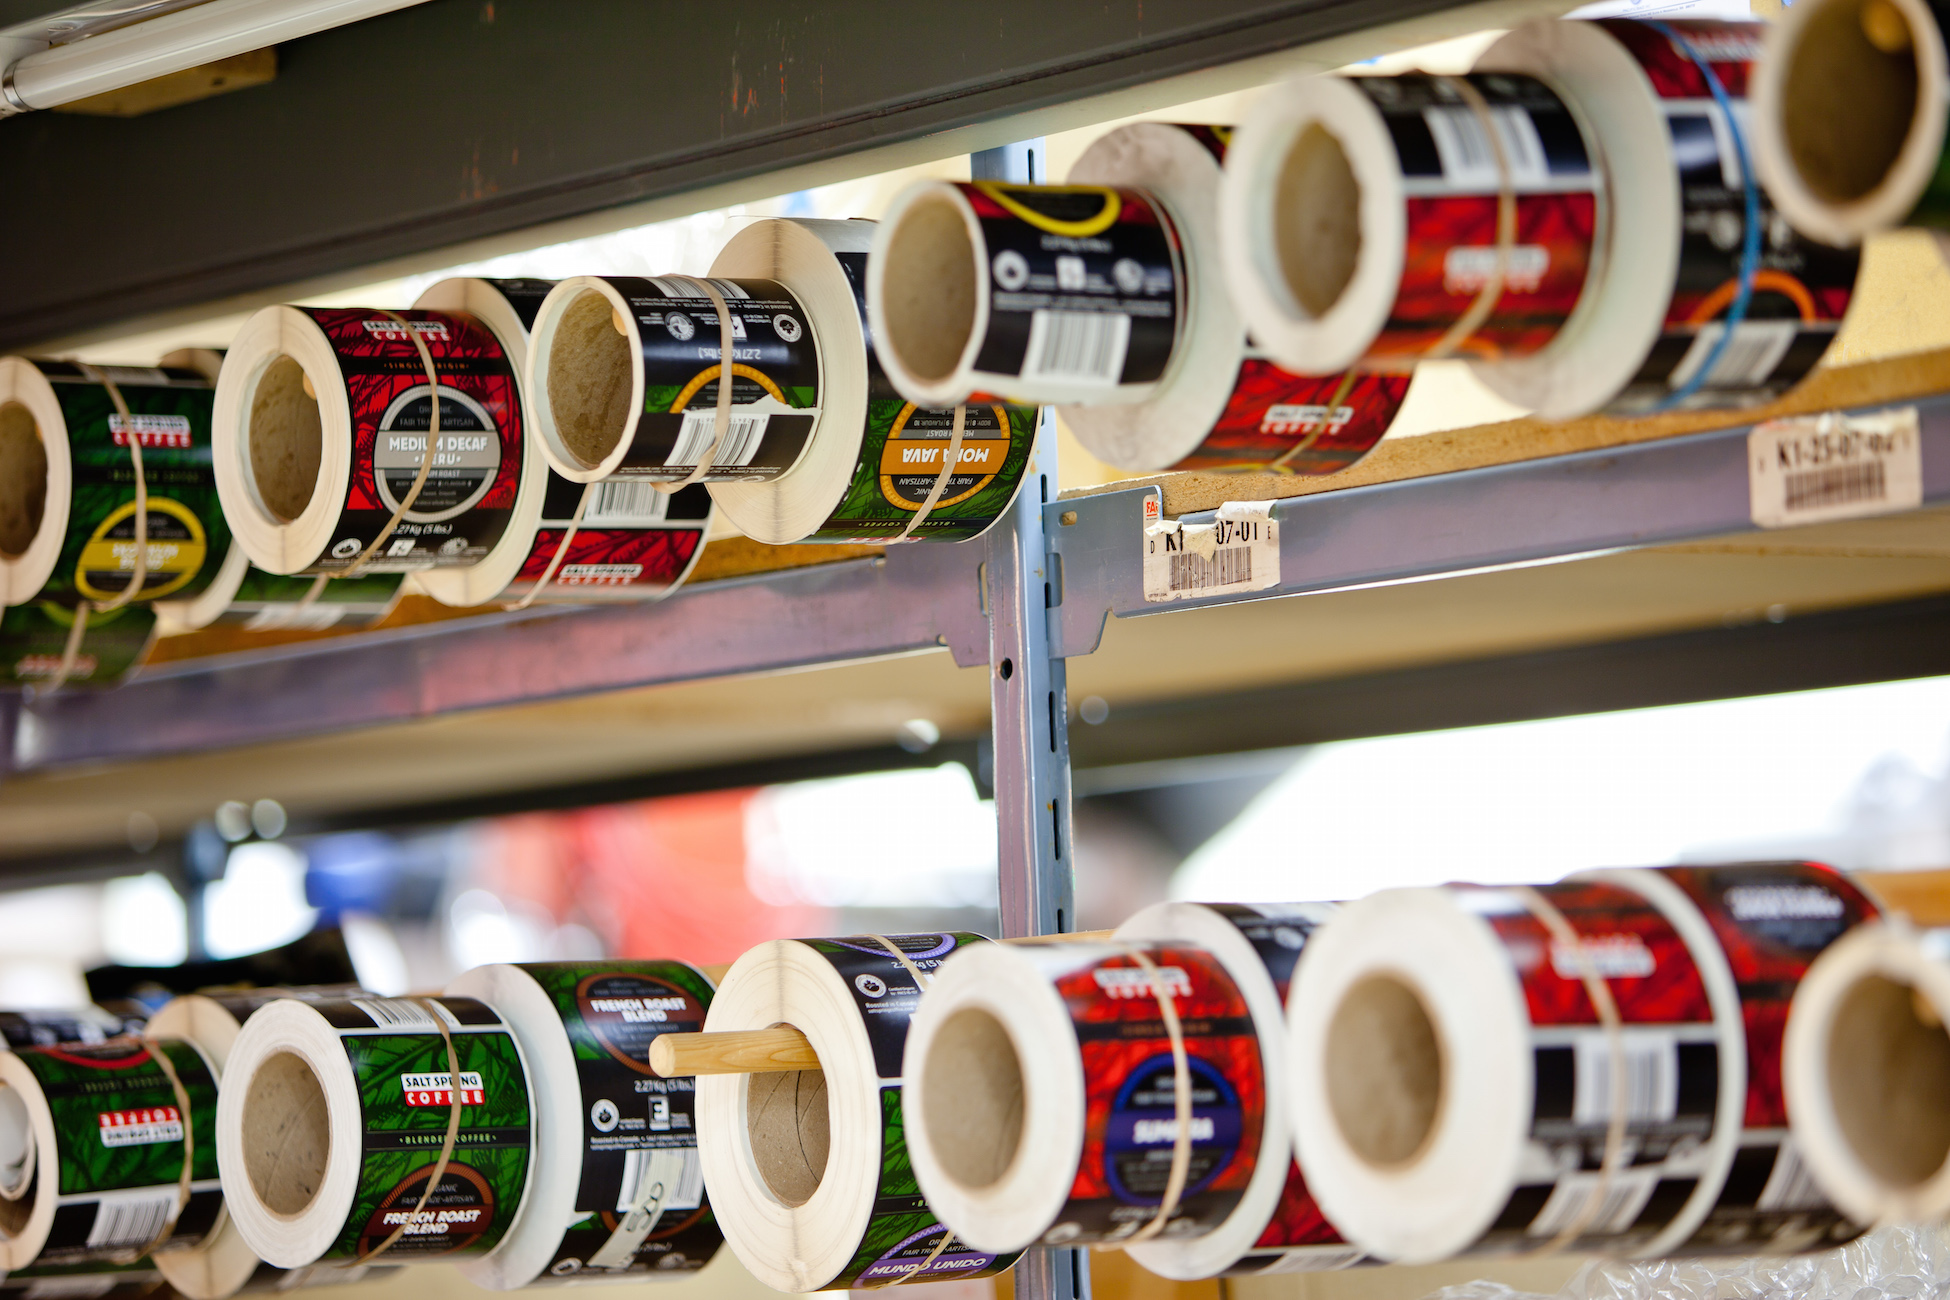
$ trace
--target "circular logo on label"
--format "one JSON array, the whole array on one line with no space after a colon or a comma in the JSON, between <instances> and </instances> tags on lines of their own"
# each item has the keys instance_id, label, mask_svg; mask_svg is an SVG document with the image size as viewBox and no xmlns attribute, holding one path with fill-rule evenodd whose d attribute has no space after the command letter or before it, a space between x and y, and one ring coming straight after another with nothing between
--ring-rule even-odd
<instances>
[{"instance_id":1,"label":"circular logo on label","mask_svg":"<svg viewBox=\"0 0 1950 1300\"><path fill-rule=\"evenodd\" d=\"M1273 929L1272 936L1278 945L1289 950L1298 950L1304 945L1305 939L1301 932L1286 926L1280 926Z\"/></svg>"},{"instance_id":2,"label":"circular logo on label","mask_svg":"<svg viewBox=\"0 0 1950 1300\"><path fill-rule=\"evenodd\" d=\"M788 343L795 342L801 337L802 329L799 321L790 315L780 314L773 318L773 326L779 338Z\"/></svg>"},{"instance_id":3,"label":"circular logo on label","mask_svg":"<svg viewBox=\"0 0 1950 1300\"><path fill-rule=\"evenodd\" d=\"M604 1098L596 1101L591 1107L590 1116L592 1125L600 1132L608 1133L615 1129L620 1119L620 1110L610 1099Z\"/></svg>"},{"instance_id":4,"label":"circular logo on label","mask_svg":"<svg viewBox=\"0 0 1950 1300\"><path fill-rule=\"evenodd\" d=\"M549 1269L550 1274L558 1277L572 1275L580 1271L582 1267L582 1261L575 1258L566 1258L553 1263Z\"/></svg>"},{"instance_id":5,"label":"circular logo on label","mask_svg":"<svg viewBox=\"0 0 1950 1300\"><path fill-rule=\"evenodd\" d=\"M186 586L202 568L208 547L202 524L187 507L172 499L150 494L148 498L145 575L137 596L146 600L165 596ZM135 504L132 499L109 513L83 547L75 571L76 587L91 599L106 600L120 596L134 575L137 552L135 544Z\"/></svg>"},{"instance_id":6,"label":"circular logo on label","mask_svg":"<svg viewBox=\"0 0 1950 1300\"><path fill-rule=\"evenodd\" d=\"M356 538L345 538L334 544L331 549L332 555L336 558L350 558L357 555L361 549L361 543Z\"/></svg>"},{"instance_id":7,"label":"circular logo on label","mask_svg":"<svg viewBox=\"0 0 1950 1300\"><path fill-rule=\"evenodd\" d=\"M467 549L468 541L465 537L455 536L444 542L439 549L441 554L452 555L459 554Z\"/></svg>"},{"instance_id":8,"label":"circular logo on label","mask_svg":"<svg viewBox=\"0 0 1950 1300\"><path fill-rule=\"evenodd\" d=\"M435 435L431 465L423 488L404 518L416 522L436 522L456 517L475 505L491 489L501 464L502 446L499 430L480 401L443 383L440 394L440 428ZM426 459L432 407L429 386L420 383L397 395L380 418L373 453L374 476L379 495L387 510L397 510L400 500L408 494Z\"/></svg>"},{"instance_id":9,"label":"circular logo on label","mask_svg":"<svg viewBox=\"0 0 1950 1300\"><path fill-rule=\"evenodd\" d=\"M883 980L869 973L863 973L855 978L855 986L863 995L869 998L881 998L887 991L887 986Z\"/></svg>"},{"instance_id":10,"label":"circular logo on label","mask_svg":"<svg viewBox=\"0 0 1950 1300\"><path fill-rule=\"evenodd\" d=\"M678 341L686 341L695 336L696 327L691 318L683 313L671 312L665 316L665 326L669 334Z\"/></svg>"},{"instance_id":11,"label":"circular logo on label","mask_svg":"<svg viewBox=\"0 0 1950 1300\"><path fill-rule=\"evenodd\" d=\"M1144 269L1136 260L1128 258L1121 258L1113 265L1113 277L1119 289L1126 294L1135 294L1141 290L1145 281Z\"/></svg>"},{"instance_id":12,"label":"circular logo on label","mask_svg":"<svg viewBox=\"0 0 1950 1300\"><path fill-rule=\"evenodd\" d=\"M1019 290L1026 284L1030 273L1027 261L1020 252L1010 249L998 253L992 263L993 275L998 285L1006 291Z\"/></svg>"},{"instance_id":13,"label":"circular logo on label","mask_svg":"<svg viewBox=\"0 0 1950 1300\"><path fill-rule=\"evenodd\" d=\"M1066 1222L1057 1224L1048 1230L1043 1239L1043 1243L1047 1245L1056 1245L1073 1240L1081 1235L1081 1228L1079 1224Z\"/></svg>"},{"instance_id":14,"label":"circular logo on label","mask_svg":"<svg viewBox=\"0 0 1950 1300\"><path fill-rule=\"evenodd\" d=\"M704 1006L698 996L675 983L634 973L602 972L584 977L577 983L575 997L583 1025L601 1048L639 1074L652 1075L647 1056L653 1039L666 1032L692 1032L703 1028ZM671 968L672 979L682 979L681 968Z\"/></svg>"}]
</instances>

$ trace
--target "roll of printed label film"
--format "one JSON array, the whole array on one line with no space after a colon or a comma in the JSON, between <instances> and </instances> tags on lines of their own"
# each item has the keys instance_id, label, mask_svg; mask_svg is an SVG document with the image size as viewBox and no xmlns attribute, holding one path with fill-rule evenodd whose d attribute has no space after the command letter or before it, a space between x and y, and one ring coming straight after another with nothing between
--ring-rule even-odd
<instances>
[{"instance_id":1,"label":"roll of printed label film","mask_svg":"<svg viewBox=\"0 0 1950 1300\"><path fill-rule=\"evenodd\" d=\"M1260 1046L1245 997L1212 953L1180 943L976 946L942 968L914 1020L905 1059L908 1147L923 1194L949 1228L973 1247L1001 1252L1036 1245L1122 1244L1162 1236L1203 1236L1228 1226L1247 1195L1261 1159L1267 1105ZM1190 1114L1180 1119L1178 1056L1182 1050ZM1183 1182L1169 1199L1182 1147Z\"/></svg>"},{"instance_id":2,"label":"roll of printed label film","mask_svg":"<svg viewBox=\"0 0 1950 1300\"><path fill-rule=\"evenodd\" d=\"M1503 74L1462 78L1411 74L1399 76L1318 77L1289 81L1266 92L1231 142L1220 206L1221 249L1228 281L1252 334L1279 364L1309 374L1346 368L1405 369L1422 357L1453 355L1495 362L1543 351L1571 319L1593 268L1602 199L1601 168L1573 113L1553 90L1535 77Z\"/></svg>"},{"instance_id":3,"label":"roll of printed label film","mask_svg":"<svg viewBox=\"0 0 1950 1300\"><path fill-rule=\"evenodd\" d=\"M1299 375L1281 369L1253 344L1225 286L1220 259L1216 201L1231 127L1139 123L1119 128L1096 141L1071 169L1070 182L1140 189L1167 212L1183 266L1188 330L1155 394L1139 404L1065 407L1063 417L1084 448L1103 461L1136 472L1263 468L1305 474L1330 474L1356 461L1380 440L1402 404L1410 380L1406 374Z\"/></svg>"},{"instance_id":4,"label":"roll of printed label film","mask_svg":"<svg viewBox=\"0 0 1950 1300\"><path fill-rule=\"evenodd\" d=\"M480 564L521 521L517 507L522 484L539 485L539 474L529 468L514 348L477 316L465 313L272 307L251 317L225 357L215 401L216 481L234 531L250 562L273 574L401 573ZM433 396L416 338L424 345L439 377L440 430L430 432ZM431 467L412 507L401 512L431 451ZM366 555L396 515L400 517L377 552Z\"/></svg>"},{"instance_id":5,"label":"roll of printed label film","mask_svg":"<svg viewBox=\"0 0 1950 1300\"><path fill-rule=\"evenodd\" d=\"M1297 1157L1329 1217L1355 1243L1384 1258L1412 1260L1557 1247L1641 1255L1756 1254L1827 1248L1861 1231L1814 1187L1788 1133L1781 1098L1780 1041L1788 1000L1816 954L1876 909L1865 896L1832 870L1795 864L1603 872L1539 890L1457 887L1383 892L1345 908L1310 938L1288 1007ZM1610 1011L1592 1001L1592 978L1601 981Z\"/></svg>"},{"instance_id":6,"label":"roll of printed label film","mask_svg":"<svg viewBox=\"0 0 1950 1300\"><path fill-rule=\"evenodd\" d=\"M819 1056L820 1070L699 1078L700 1155L725 1237L746 1268L767 1286L789 1291L976 1278L1008 1269L1019 1246L1000 1251L949 1233L910 1162L915 1134L909 1123L912 1083L903 1088L903 1052L923 982L953 953L995 948L973 934L949 933L775 941L746 952L727 972L711 1009L706 1029L731 1032L789 1024L804 1033Z\"/></svg>"},{"instance_id":7,"label":"roll of printed label film","mask_svg":"<svg viewBox=\"0 0 1950 1300\"><path fill-rule=\"evenodd\" d=\"M126 589L136 570L136 478L128 440L132 431L141 451L146 492L146 561L141 589L131 602L106 611L92 609L68 685L112 685L136 666L155 632L158 602L187 605L214 582L231 539L212 476L211 384L192 369L92 367L11 357L0 359L0 591L7 609L0 616L0 683L44 683L57 676L79 604L114 601ZM130 413L125 422L102 378L118 389Z\"/></svg>"},{"instance_id":8,"label":"roll of printed label film","mask_svg":"<svg viewBox=\"0 0 1950 1300\"><path fill-rule=\"evenodd\" d=\"M1657 409L1741 406L1770 401L1803 379L1826 352L1851 301L1860 256L1801 236L1777 211L1755 177L1746 90L1762 38L1761 24L1682 21L1660 24L1614 20L1590 23L1552 20L1525 24L1487 49L1479 69L1534 72L1550 81L1589 121L1614 183L1607 192L1609 247L1578 314L1553 346L1527 362L1478 365L1477 375L1503 396L1552 416L1574 416L1598 409L1627 416ZM1744 315L1727 338L1728 321L1745 284Z\"/></svg>"},{"instance_id":9,"label":"roll of printed label film","mask_svg":"<svg viewBox=\"0 0 1950 1300\"><path fill-rule=\"evenodd\" d=\"M1752 90L1754 150L1762 178L1788 220L1805 235L1832 245L1853 246L1870 234L1904 225L1950 231L1950 171L1943 166L1946 120L1950 118L1950 67L1947 63L1940 7L1925 0L1812 0L1782 10L1768 32Z\"/></svg>"},{"instance_id":10,"label":"roll of printed label film","mask_svg":"<svg viewBox=\"0 0 1950 1300\"><path fill-rule=\"evenodd\" d=\"M523 1207L498 1251L461 1262L462 1271L479 1285L501 1290L552 1282L629 1281L684 1277L708 1264L723 1239L704 1191L696 1097L691 1079L661 1079L648 1066L649 1045L662 1033L700 1031L713 1000L712 985L696 968L677 962L622 961L486 966L464 974L448 990L492 1005L511 1028L527 1064L535 1095L534 1162Z\"/></svg>"},{"instance_id":11,"label":"roll of printed label film","mask_svg":"<svg viewBox=\"0 0 1950 1300\"><path fill-rule=\"evenodd\" d=\"M1359 1261L1362 1252L1348 1245L1326 1220L1292 1157L1285 1044L1285 1003L1292 974L1308 936L1333 911L1330 904L1252 905L1165 903L1143 909L1117 929L1118 938L1136 940L1189 939L1212 954L1243 995L1260 1045L1265 1080L1266 1116L1252 1178L1236 1210L1217 1230L1196 1238L1165 1237L1131 1246L1129 1251L1147 1270L1177 1279L1337 1269Z\"/></svg>"},{"instance_id":12,"label":"roll of printed label film","mask_svg":"<svg viewBox=\"0 0 1950 1300\"><path fill-rule=\"evenodd\" d=\"M485 1255L499 1245L517 1219L529 1181L534 1125L530 1079L514 1035L494 1010L469 997L276 1001L251 1014L230 1051L217 1123L217 1154L227 1171L227 1208L249 1245L266 1262L282 1268L383 1259L390 1263ZM459 1126L448 1153L446 1140L457 1103L450 1083L459 1073Z\"/></svg>"}]
</instances>

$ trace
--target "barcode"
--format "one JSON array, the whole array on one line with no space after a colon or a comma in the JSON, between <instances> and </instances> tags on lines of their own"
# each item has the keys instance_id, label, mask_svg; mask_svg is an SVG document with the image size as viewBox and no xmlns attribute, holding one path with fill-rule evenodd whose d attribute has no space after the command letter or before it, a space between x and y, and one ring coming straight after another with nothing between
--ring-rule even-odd
<instances>
[{"instance_id":1,"label":"barcode","mask_svg":"<svg viewBox=\"0 0 1950 1300\"><path fill-rule=\"evenodd\" d=\"M712 461L714 468L748 465L758 449L769 421L769 414L743 415L730 415L726 433ZM665 461L665 467L694 467L712 443L716 427L716 408L685 410L683 424L675 445Z\"/></svg>"},{"instance_id":2,"label":"barcode","mask_svg":"<svg viewBox=\"0 0 1950 1300\"><path fill-rule=\"evenodd\" d=\"M97 1202L97 1212L86 1241L88 1248L109 1249L150 1243L162 1232L176 1203L177 1189L170 1188L159 1192L146 1192L138 1196L105 1198Z\"/></svg>"},{"instance_id":3,"label":"barcode","mask_svg":"<svg viewBox=\"0 0 1950 1300\"><path fill-rule=\"evenodd\" d=\"M1445 179L1454 185L1472 188L1497 188L1502 181L1495 154L1482 120L1473 108L1462 106L1425 108L1423 115L1436 145ZM1506 106L1492 106L1488 112L1503 148L1513 185L1535 185L1549 181L1548 164L1534 123L1527 110Z\"/></svg>"},{"instance_id":4,"label":"barcode","mask_svg":"<svg viewBox=\"0 0 1950 1300\"><path fill-rule=\"evenodd\" d=\"M1881 501L1888 497L1884 462L1876 459L1784 475L1785 507L1788 511L1807 510L1860 501Z\"/></svg>"},{"instance_id":5,"label":"barcode","mask_svg":"<svg viewBox=\"0 0 1950 1300\"><path fill-rule=\"evenodd\" d=\"M1656 1187L1658 1177L1655 1171L1622 1169L1615 1172L1602 1202L1581 1231L1587 1234L1619 1233L1630 1227L1637 1218ZM1583 1218L1588 1200L1596 1191L1603 1176L1600 1171L1566 1173L1559 1177L1550 1196L1526 1230L1532 1237L1551 1237Z\"/></svg>"},{"instance_id":6,"label":"barcode","mask_svg":"<svg viewBox=\"0 0 1950 1300\"><path fill-rule=\"evenodd\" d=\"M614 479L596 482L582 520L586 524L636 524L661 522L666 519L670 493L657 490L657 485L639 480Z\"/></svg>"},{"instance_id":7,"label":"barcode","mask_svg":"<svg viewBox=\"0 0 1950 1300\"><path fill-rule=\"evenodd\" d=\"M351 999L378 1027L429 1031L437 1029L434 1020L422 1004L402 999ZM458 1027L458 1022L444 1007L440 1007L441 1016L452 1027ZM430 1005L441 1006L437 1001Z\"/></svg>"},{"instance_id":8,"label":"barcode","mask_svg":"<svg viewBox=\"0 0 1950 1300\"><path fill-rule=\"evenodd\" d=\"M1252 576L1252 553L1250 547L1218 548L1209 559L1195 553L1174 554L1169 557L1169 591L1202 589L1250 581Z\"/></svg>"},{"instance_id":9,"label":"barcode","mask_svg":"<svg viewBox=\"0 0 1950 1300\"><path fill-rule=\"evenodd\" d=\"M1772 1169L1757 1202L1757 1208L1764 1211L1794 1211L1826 1208L1829 1204L1806 1165L1800 1158L1792 1138L1784 1135L1781 1139Z\"/></svg>"},{"instance_id":10,"label":"barcode","mask_svg":"<svg viewBox=\"0 0 1950 1300\"><path fill-rule=\"evenodd\" d=\"M1115 385L1121 377L1128 345L1131 325L1130 317L1119 312L1082 312L1041 309L1033 312L1022 374L1023 379L1060 379L1106 386Z\"/></svg>"},{"instance_id":11,"label":"barcode","mask_svg":"<svg viewBox=\"0 0 1950 1300\"><path fill-rule=\"evenodd\" d=\"M1706 378L1706 386L1720 388L1757 386L1769 378L1793 344L1799 329L1798 321L1746 321L1741 324ZM1696 371L1704 364L1726 329L1724 322L1710 322L1700 326L1692 344L1673 371L1668 382L1674 390L1691 382Z\"/></svg>"},{"instance_id":12,"label":"barcode","mask_svg":"<svg viewBox=\"0 0 1950 1300\"><path fill-rule=\"evenodd\" d=\"M1678 1055L1676 1039L1667 1034L1632 1033L1624 1036L1626 1096L1623 1110L1628 1122L1659 1122L1672 1119L1676 1113L1678 1094ZM1608 1125L1614 1108L1611 1045L1608 1035L1594 1033L1578 1037L1574 1044L1576 1068L1573 1120L1580 1125Z\"/></svg>"},{"instance_id":13,"label":"barcode","mask_svg":"<svg viewBox=\"0 0 1950 1300\"><path fill-rule=\"evenodd\" d=\"M695 1148L661 1148L657 1149L632 1149L625 1152L625 1162L616 1211L628 1212L639 1204L655 1204L665 1211L697 1208L701 1204L703 1185L701 1160ZM664 1184L661 1196L654 1186L645 1186L646 1182Z\"/></svg>"},{"instance_id":14,"label":"barcode","mask_svg":"<svg viewBox=\"0 0 1950 1300\"><path fill-rule=\"evenodd\" d=\"M704 296L694 280L653 277L649 281L659 293L668 298L697 299ZM749 294L736 284L727 280L712 278L708 282L718 289L721 295L728 301L732 300L749 299Z\"/></svg>"}]
</instances>

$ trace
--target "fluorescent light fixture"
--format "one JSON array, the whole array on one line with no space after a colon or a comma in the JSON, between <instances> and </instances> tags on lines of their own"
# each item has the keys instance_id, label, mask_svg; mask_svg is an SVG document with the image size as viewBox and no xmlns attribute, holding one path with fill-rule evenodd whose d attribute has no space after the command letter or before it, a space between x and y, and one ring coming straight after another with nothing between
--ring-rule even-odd
<instances>
[{"instance_id":1,"label":"fluorescent light fixture","mask_svg":"<svg viewBox=\"0 0 1950 1300\"><path fill-rule=\"evenodd\" d=\"M202 0L201 4L172 0L132 3L128 0L99 0L1 30L0 116L50 108L417 4L423 0Z\"/></svg>"}]
</instances>

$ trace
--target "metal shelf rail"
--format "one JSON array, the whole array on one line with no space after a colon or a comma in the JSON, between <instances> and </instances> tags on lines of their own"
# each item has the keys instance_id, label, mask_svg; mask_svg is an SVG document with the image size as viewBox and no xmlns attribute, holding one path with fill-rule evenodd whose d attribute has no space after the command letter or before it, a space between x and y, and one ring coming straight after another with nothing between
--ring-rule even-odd
<instances>
[{"instance_id":1,"label":"metal shelf rail","mask_svg":"<svg viewBox=\"0 0 1950 1300\"><path fill-rule=\"evenodd\" d=\"M890 548L887 555L705 584L653 606L501 614L161 667L112 692L0 698L0 775L142 759L589 693L947 648L962 667L1012 660L1012 672L1035 672L1043 656L990 627L1047 590L1049 660L1094 652L1106 621L1588 556L1612 550L1758 531L1750 516L1746 425L1704 433L1285 499L1272 509L1281 531L1282 582L1247 595L1147 604L1140 581L1146 488L1060 500L1037 500L1040 475L1030 476L1019 508L1034 511L1048 546L1047 574L1036 575L1038 542L1021 516L973 544ZM1950 502L1950 396L1918 400L1924 506ZM1060 672L1034 690L1059 696Z\"/></svg>"}]
</instances>

